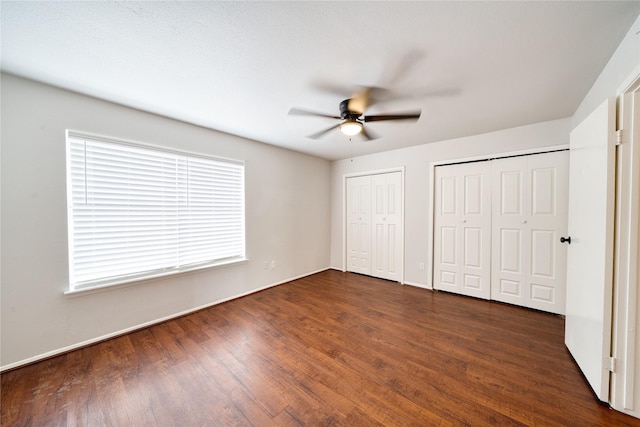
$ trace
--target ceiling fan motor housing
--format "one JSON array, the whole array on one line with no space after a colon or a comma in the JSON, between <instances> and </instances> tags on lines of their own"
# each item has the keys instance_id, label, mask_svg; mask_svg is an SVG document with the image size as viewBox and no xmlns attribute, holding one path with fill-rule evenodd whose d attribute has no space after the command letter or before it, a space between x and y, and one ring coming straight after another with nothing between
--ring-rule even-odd
<instances>
[{"instance_id":1,"label":"ceiling fan motor housing","mask_svg":"<svg viewBox=\"0 0 640 427\"><path fill-rule=\"evenodd\" d=\"M358 112L348 110L350 99L346 99L341 102L339 107L340 109L340 115L342 119L349 120L357 120L362 114Z\"/></svg>"}]
</instances>

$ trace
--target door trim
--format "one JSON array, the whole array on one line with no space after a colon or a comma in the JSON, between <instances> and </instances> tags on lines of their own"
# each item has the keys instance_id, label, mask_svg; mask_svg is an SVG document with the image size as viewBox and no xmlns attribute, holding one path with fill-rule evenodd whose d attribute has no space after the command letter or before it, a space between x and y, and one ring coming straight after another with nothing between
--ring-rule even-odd
<instances>
[{"instance_id":1,"label":"door trim","mask_svg":"<svg viewBox=\"0 0 640 427\"><path fill-rule=\"evenodd\" d=\"M640 372L636 367L640 356L636 350L640 333L638 329L640 305L638 298L640 278L640 223L638 219L640 214L640 74L637 74L627 87L622 90L618 98L618 129L622 129L622 138L621 145L617 147L616 197L615 236L613 319L611 350L613 358L618 361L616 372L611 375L610 404L615 409L640 418L640 386L637 382Z\"/></svg>"}]
</instances>

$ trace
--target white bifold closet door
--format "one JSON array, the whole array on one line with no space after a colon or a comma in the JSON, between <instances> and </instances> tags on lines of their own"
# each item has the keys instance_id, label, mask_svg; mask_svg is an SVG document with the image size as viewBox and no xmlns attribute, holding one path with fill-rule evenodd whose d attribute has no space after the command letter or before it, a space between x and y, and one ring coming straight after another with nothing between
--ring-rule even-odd
<instances>
[{"instance_id":1,"label":"white bifold closet door","mask_svg":"<svg viewBox=\"0 0 640 427\"><path fill-rule=\"evenodd\" d=\"M565 313L567 247L559 239L567 232L568 204L568 151L556 152L494 160L492 164L492 280L491 299L560 314Z\"/></svg>"},{"instance_id":2,"label":"white bifold closet door","mask_svg":"<svg viewBox=\"0 0 640 427\"><path fill-rule=\"evenodd\" d=\"M564 151L437 167L435 172L434 245L434 288L470 296L501 301L551 312L565 314L566 245L561 244L559 239L567 230L568 153Z\"/></svg>"},{"instance_id":3,"label":"white bifold closet door","mask_svg":"<svg viewBox=\"0 0 640 427\"><path fill-rule=\"evenodd\" d=\"M372 204L373 242L372 246L373 264L373 276L402 282L401 272L402 248L402 213L401 172L371 175L372 191Z\"/></svg>"},{"instance_id":4,"label":"white bifold closet door","mask_svg":"<svg viewBox=\"0 0 640 427\"><path fill-rule=\"evenodd\" d=\"M347 271L370 275L372 271L371 268L371 229L372 225L371 200L371 176L348 177L346 186L347 224L347 236L346 240L347 252Z\"/></svg>"},{"instance_id":5,"label":"white bifold closet door","mask_svg":"<svg viewBox=\"0 0 640 427\"><path fill-rule=\"evenodd\" d=\"M435 190L434 275L434 288L485 299L490 299L491 223L491 199L490 176L487 172L488 161L438 167L435 171L436 186Z\"/></svg>"},{"instance_id":6,"label":"white bifold closet door","mask_svg":"<svg viewBox=\"0 0 640 427\"><path fill-rule=\"evenodd\" d=\"M398 171L362 176L348 177L346 181L347 229L346 243L347 251L347 271L370 275L381 278L402 282L403 254L402 173Z\"/></svg>"}]
</instances>

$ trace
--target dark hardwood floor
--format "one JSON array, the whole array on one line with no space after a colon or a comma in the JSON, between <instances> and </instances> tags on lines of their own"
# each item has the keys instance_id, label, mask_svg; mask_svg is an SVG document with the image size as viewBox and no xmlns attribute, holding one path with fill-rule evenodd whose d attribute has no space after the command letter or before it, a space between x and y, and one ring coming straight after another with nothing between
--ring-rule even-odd
<instances>
[{"instance_id":1,"label":"dark hardwood floor","mask_svg":"<svg viewBox=\"0 0 640 427\"><path fill-rule=\"evenodd\" d=\"M330 270L6 373L1 374L1 426L237 426L332 426L427 426L444 425L639 426L640 421L598 403L563 344L564 318L507 305L425 290L373 278Z\"/></svg>"}]
</instances>

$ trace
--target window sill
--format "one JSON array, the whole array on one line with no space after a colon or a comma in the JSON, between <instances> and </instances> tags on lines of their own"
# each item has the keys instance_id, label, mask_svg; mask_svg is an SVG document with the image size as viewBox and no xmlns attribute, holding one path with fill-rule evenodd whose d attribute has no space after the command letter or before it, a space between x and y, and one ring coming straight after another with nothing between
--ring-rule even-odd
<instances>
[{"instance_id":1,"label":"window sill","mask_svg":"<svg viewBox=\"0 0 640 427\"><path fill-rule=\"evenodd\" d=\"M242 259L238 259L193 267L182 270L155 274L151 276L126 279L79 289L70 289L64 292L64 295L69 298L103 292L111 290L123 288L136 285L143 282L179 275L191 273L206 269L212 269L245 263L249 261L248 257Z\"/></svg>"}]
</instances>

